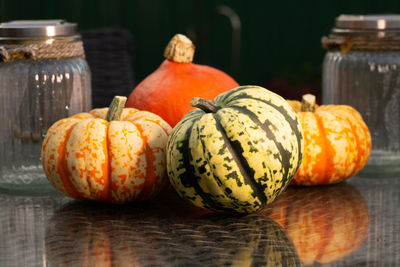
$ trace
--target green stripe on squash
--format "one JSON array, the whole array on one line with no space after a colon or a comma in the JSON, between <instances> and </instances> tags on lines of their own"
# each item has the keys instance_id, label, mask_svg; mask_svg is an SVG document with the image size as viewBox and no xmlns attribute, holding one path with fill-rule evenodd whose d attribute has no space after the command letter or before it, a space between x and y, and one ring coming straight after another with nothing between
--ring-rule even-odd
<instances>
[{"instance_id":1,"label":"green stripe on squash","mask_svg":"<svg viewBox=\"0 0 400 267\"><path fill-rule=\"evenodd\" d=\"M196 98L191 101L192 105L198 108L191 111L176 125L169 139L167 150L167 169L171 183L180 196L187 199L197 206L217 211L247 213L253 212L272 202L287 186L300 165L303 151L303 134L300 122L292 109L283 98L264 88L256 86L241 86L218 96L212 101Z\"/></svg>"}]
</instances>

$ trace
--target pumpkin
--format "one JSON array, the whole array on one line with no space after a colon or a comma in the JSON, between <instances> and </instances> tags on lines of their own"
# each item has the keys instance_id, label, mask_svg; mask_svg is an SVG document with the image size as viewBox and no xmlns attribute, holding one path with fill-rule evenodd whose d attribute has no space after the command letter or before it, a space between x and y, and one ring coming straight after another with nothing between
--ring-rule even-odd
<instances>
[{"instance_id":1,"label":"pumpkin","mask_svg":"<svg viewBox=\"0 0 400 267\"><path fill-rule=\"evenodd\" d=\"M286 187L296 172L301 162L303 149L303 138L301 125L292 109L285 100L276 94L264 88L256 86L241 86L219 95L212 101L199 98L192 99L191 104L198 108L189 112L174 128L169 138L167 149L167 169L170 181L180 196L190 201L196 206L217 211L246 213L255 211L274 200Z\"/></svg>"},{"instance_id":2,"label":"pumpkin","mask_svg":"<svg viewBox=\"0 0 400 267\"><path fill-rule=\"evenodd\" d=\"M48 179L55 188L65 195L79 199L96 200L105 202L120 203L131 202L137 200L145 200L155 196L168 185L168 179L165 174L165 148L171 128L165 121L155 114L130 108L122 108L127 97L115 97L109 108L95 109L87 113L81 113L58 121L50 127L45 137L42 147L42 165Z\"/></svg>"},{"instance_id":3,"label":"pumpkin","mask_svg":"<svg viewBox=\"0 0 400 267\"><path fill-rule=\"evenodd\" d=\"M364 199L356 189L350 184L343 182L343 183L325 186L309 187L289 187L277 200L261 212L264 213L269 213L269 217L281 225L294 245L301 260L304 265L316 265L330 263L337 261L355 251L360 247L368 234L369 228L369 218L368 209Z\"/></svg>"},{"instance_id":4,"label":"pumpkin","mask_svg":"<svg viewBox=\"0 0 400 267\"><path fill-rule=\"evenodd\" d=\"M355 175L364 167L368 160L371 149L371 139L369 130L361 116L355 109L350 106L344 105L327 105L315 106L315 97L312 95L304 95L301 105L299 101L287 101L295 110L303 128L305 148L302 163L291 184L311 186L317 185L337 183Z\"/></svg>"},{"instance_id":5,"label":"pumpkin","mask_svg":"<svg viewBox=\"0 0 400 267\"><path fill-rule=\"evenodd\" d=\"M164 54L166 60L152 73L136 86L129 96L127 106L149 111L159 115L173 127L189 111L194 108L189 105L189 101L195 96L211 99L221 93L238 86L237 82L227 74L217 69L210 66L196 64L192 63L195 48L190 39L183 35L177 34L172 39L166 48Z\"/></svg>"}]
</instances>

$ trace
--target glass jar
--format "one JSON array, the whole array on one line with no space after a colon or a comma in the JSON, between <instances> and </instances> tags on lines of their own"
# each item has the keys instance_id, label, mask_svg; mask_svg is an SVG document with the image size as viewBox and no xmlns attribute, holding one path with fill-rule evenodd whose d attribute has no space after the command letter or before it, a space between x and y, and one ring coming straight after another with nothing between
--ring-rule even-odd
<instances>
[{"instance_id":1,"label":"glass jar","mask_svg":"<svg viewBox=\"0 0 400 267\"><path fill-rule=\"evenodd\" d=\"M400 46L400 15L368 15L364 16L342 15L336 18L336 23L329 36L322 38L322 45L327 51L323 63L323 104L344 104L352 106L360 112L370 130L372 142L372 149L368 163L359 176L384 177L400 177Z\"/></svg>"},{"instance_id":2,"label":"glass jar","mask_svg":"<svg viewBox=\"0 0 400 267\"><path fill-rule=\"evenodd\" d=\"M90 71L84 55L83 45L80 36L77 32L77 25L60 20L46 20L44 21L13 21L0 24L0 121L2 125L0 129L0 188L7 189L24 189L35 190L49 184L42 169L40 156L42 141L49 127L56 121L74 114L90 110L91 106L91 84Z\"/></svg>"}]
</instances>

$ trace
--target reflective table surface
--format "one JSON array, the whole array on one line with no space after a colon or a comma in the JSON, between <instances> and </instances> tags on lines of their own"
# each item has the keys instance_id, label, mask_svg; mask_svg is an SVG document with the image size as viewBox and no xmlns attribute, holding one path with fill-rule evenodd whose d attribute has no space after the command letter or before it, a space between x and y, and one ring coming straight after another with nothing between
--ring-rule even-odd
<instances>
[{"instance_id":1,"label":"reflective table surface","mask_svg":"<svg viewBox=\"0 0 400 267\"><path fill-rule=\"evenodd\" d=\"M31 196L1 191L0 196L0 266L400 266L400 178L378 179L356 177L336 185L309 188L299 187L290 187L273 203L256 213L242 216L207 212L194 207L182 200L171 191L151 202L117 206L99 203L77 201L63 196L51 190L42 195Z\"/></svg>"}]
</instances>

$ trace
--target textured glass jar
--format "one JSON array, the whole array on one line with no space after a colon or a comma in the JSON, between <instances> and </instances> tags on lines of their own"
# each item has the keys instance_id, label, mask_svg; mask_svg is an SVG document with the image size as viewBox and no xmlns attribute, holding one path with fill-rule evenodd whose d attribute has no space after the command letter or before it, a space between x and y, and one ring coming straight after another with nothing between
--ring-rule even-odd
<instances>
[{"instance_id":1,"label":"textured glass jar","mask_svg":"<svg viewBox=\"0 0 400 267\"><path fill-rule=\"evenodd\" d=\"M76 24L57 20L55 21L16 21L0 24L0 120L2 124L0 128L0 188L15 189L43 190L43 186L49 184L42 169L40 156L42 141L49 127L56 121L80 112L87 111L91 108L91 94L90 71L84 56L83 46L76 29Z\"/></svg>"},{"instance_id":2,"label":"textured glass jar","mask_svg":"<svg viewBox=\"0 0 400 267\"><path fill-rule=\"evenodd\" d=\"M341 15L336 20L336 24L329 36L322 39L323 46L327 51L323 64L323 104L342 104L351 105L361 113L371 133L372 145L371 155L366 166L359 176L384 177L400 177L400 47L400 16L394 15L385 15L363 16Z\"/></svg>"}]
</instances>

